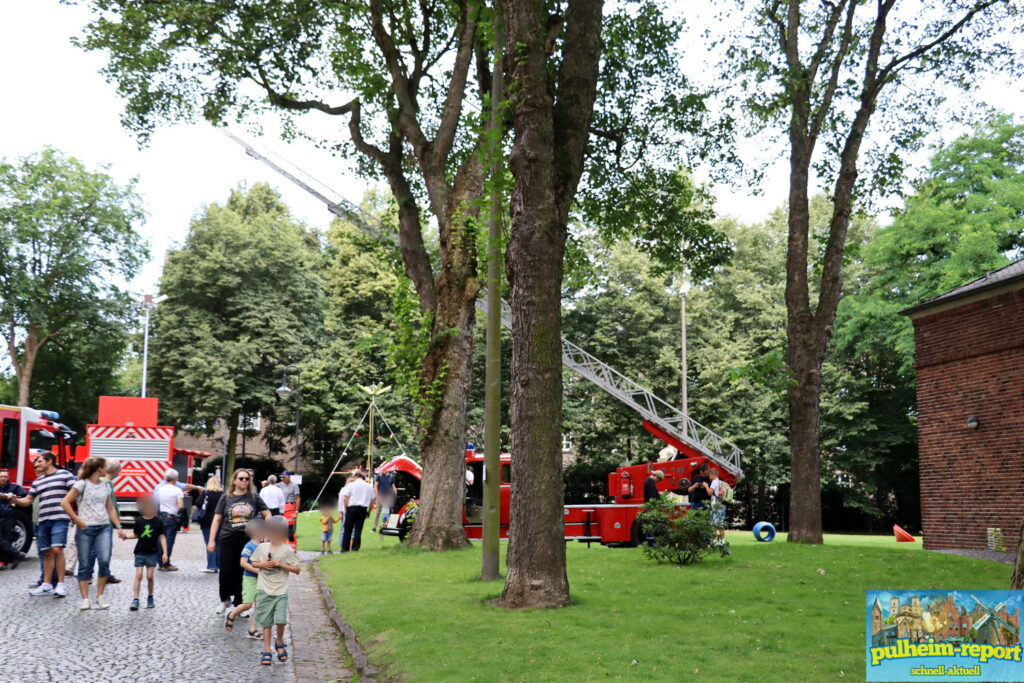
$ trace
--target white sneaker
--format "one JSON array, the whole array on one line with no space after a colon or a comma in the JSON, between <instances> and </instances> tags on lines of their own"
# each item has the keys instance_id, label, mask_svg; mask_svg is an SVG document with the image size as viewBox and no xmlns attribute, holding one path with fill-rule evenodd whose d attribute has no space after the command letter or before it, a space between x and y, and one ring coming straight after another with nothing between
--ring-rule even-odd
<instances>
[{"instance_id":1,"label":"white sneaker","mask_svg":"<svg viewBox=\"0 0 1024 683\"><path fill-rule=\"evenodd\" d=\"M216 573L216 569L207 568L203 568L205 569L199 570L203 573Z\"/></svg>"},{"instance_id":2,"label":"white sneaker","mask_svg":"<svg viewBox=\"0 0 1024 683\"><path fill-rule=\"evenodd\" d=\"M53 586L47 583L43 583L34 589L29 591L29 595L34 596L44 596L53 595L54 591Z\"/></svg>"},{"instance_id":3,"label":"white sneaker","mask_svg":"<svg viewBox=\"0 0 1024 683\"><path fill-rule=\"evenodd\" d=\"M58 583L56 587L53 592L53 596L58 598L62 598L68 596L68 590L66 584L62 583Z\"/></svg>"},{"instance_id":4,"label":"white sneaker","mask_svg":"<svg viewBox=\"0 0 1024 683\"><path fill-rule=\"evenodd\" d=\"M250 614L250 610L246 610L244 611L238 615L238 618L248 618Z\"/></svg>"},{"instance_id":5,"label":"white sneaker","mask_svg":"<svg viewBox=\"0 0 1024 683\"><path fill-rule=\"evenodd\" d=\"M222 615L225 611L231 604L231 601L224 601L217 606L216 613L218 615Z\"/></svg>"},{"instance_id":6,"label":"white sneaker","mask_svg":"<svg viewBox=\"0 0 1024 683\"><path fill-rule=\"evenodd\" d=\"M82 611L90 610L91 608L90 600L87 598L81 601L79 609Z\"/></svg>"},{"instance_id":7,"label":"white sneaker","mask_svg":"<svg viewBox=\"0 0 1024 683\"><path fill-rule=\"evenodd\" d=\"M97 596L96 603L97 609L104 610L109 609L110 605L107 601L105 596Z\"/></svg>"}]
</instances>

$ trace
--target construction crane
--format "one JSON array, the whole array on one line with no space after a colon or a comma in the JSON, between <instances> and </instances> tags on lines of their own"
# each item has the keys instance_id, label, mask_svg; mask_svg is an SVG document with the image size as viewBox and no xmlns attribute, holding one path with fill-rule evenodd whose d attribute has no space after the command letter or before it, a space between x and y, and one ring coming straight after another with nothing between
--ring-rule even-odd
<instances>
[{"instance_id":1,"label":"construction crane","mask_svg":"<svg viewBox=\"0 0 1024 683\"><path fill-rule=\"evenodd\" d=\"M678 449L681 457L703 456L721 467L738 481L743 475L741 464L742 452L737 446L706 427L641 385L568 340L561 338L563 365L634 410L641 416L644 428L655 436ZM332 214L352 223L365 233L380 241L398 245L398 235L392 231L383 229L375 219L361 208L341 197L335 202L326 193L337 194L305 172L279 156L275 159L260 151L241 138L228 131L223 133L243 148L249 156L263 163L321 201ZM502 326L511 327L511 318L507 303L502 301ZM476 301L476 308L486 314L487 302L481 298Z\"/></svg>"}]
</instances>

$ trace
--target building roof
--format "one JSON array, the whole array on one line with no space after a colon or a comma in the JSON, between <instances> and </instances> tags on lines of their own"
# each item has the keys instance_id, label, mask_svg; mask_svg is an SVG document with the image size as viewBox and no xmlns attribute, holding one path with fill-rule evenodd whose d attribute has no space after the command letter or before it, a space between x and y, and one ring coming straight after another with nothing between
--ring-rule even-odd
<instances>
[{"instance_id":1,"label":"building roof","mask_svg":"<svg viewBox=\"0 0 1024 683\"><path fill-rule=\"evenodd\" d=\"M988 272L982 277L953 289L945 293L916 305L900 311L901 315L908 315L922 311L926 309L980 293L1018 281L1024 281L1024 258L999 269Z\"/></svg>"}]
</instances>

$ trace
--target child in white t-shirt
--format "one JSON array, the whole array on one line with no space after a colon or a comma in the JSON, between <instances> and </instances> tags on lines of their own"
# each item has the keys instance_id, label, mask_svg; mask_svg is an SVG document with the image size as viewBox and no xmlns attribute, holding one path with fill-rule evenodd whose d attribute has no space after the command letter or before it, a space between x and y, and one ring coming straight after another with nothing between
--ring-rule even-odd
<instances>
[{"instance_id":1,"label":"child in white t-shirt","mask_svg":"<svg viewBox=\"0 0 1024 683\"><path fill-rule=\"evenodd\" d=\"M264 532L269 541L260 544L250 557L250 564L258 570L256 603L255 612L257 629L263 628L263 647L260 664L272 665L271 632L276 625L276 637L274 647L279 662L286 662L289 656L283 640L285 627L287 623L287 590L290 574L298 574L301 570L299 556L288 544L288 522L283 516L274 516L267 521Z\"/></svg>"}]
</instances>

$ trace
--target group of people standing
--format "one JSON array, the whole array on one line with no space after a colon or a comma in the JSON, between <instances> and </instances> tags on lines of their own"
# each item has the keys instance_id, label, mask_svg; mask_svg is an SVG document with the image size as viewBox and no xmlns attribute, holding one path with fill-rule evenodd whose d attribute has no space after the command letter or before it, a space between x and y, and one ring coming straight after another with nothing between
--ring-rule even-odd
<instances>
[{"instance_id":1,"label":"group of people standing","mask_svg":"<svg viewBox=\"0 0 1024 683\"><path fill-rule=\"evenodd\" d=\"M108 609L110 605L105 596L105 589L111 577L109 568L112 549L113 530L122 530L112 482L121 468L99 457L88 458L79 469L77 480L70 472L56 467L56 459L53 453L40 450L34 452L33 466L37 476L29 493L18 487L5 486L2 495L13 513L13 506L33 507L34 532L42 566L40 580L32 586L29 594L34 597L52 596L60 598L69 595L65 580L69 566L77 566L77 581L82 601L80 609L89 609L93 606L89 595L95 567L97 570L95 605L97 609ZM69 543L69 527L72 523L76 528L73 543ZM70 545L76 552L65 553Z\"/></svg>"},{"instance_id":2,"label":"group of people standing","mask_svg":"<svg viewBox=\"0 0 1024 683\"><path fill-rule=\"evenodd\" d=\"M349 472L336 472L332 474L347 474L347 482L340 491L338 497L338 508L325 504L320 505L321 537L321 552L329 552L336 522L342 521L342 530L339 540L339 552L358 551L361 547L361 539L364 526L372 511L376 508L376 515L371 529L376 532L381 521L382 512L385 525L391 510L395 503L396 493L393 476L385 473L376 476L376 480L372 485L367 479L367 475L360 469L355 469Z\"/></svg>"},{"instance_id":3,"label":"group of people standing","mask_svg":"<svg viewBox=\"0 0 1024 683\"><path fill-rule=\"evenodd\" d=\"M289 471L282 472L280 481L272 474L257 494L254 471L247 469L236 469L226 490L221 490L220 482L211 478L197 504L197 509L205 511L200 516L200 524L207 551L207 571L217 572L220 601L216 613L221 614L230 607L237 607L243 603L243 571L240 562L244 548L250 540L246 527L251 520L259 518L266 520L281 515L289 503L297 511L302 502L300 488ZM289 525L289 533L295 528Z\"/></svg>"},{"instance_id":4,"label":"group of people standing","mask_svg":"<svg viewBox=\"0 0 1024 683\"><path fill-rule=\"evenodd\" d=\"M690 509L695 510L709 509L711 522L715 529L716 543L724 543L725 535L727 501L724 494L727 484L721 479L717 470L704 462L699 467L686 490L688 495ZM644 483L644 503L661 496L657 483L665 479L665 472L659 469L652 469ZM648 544L653 544L653 537L648 535L647 540Z\"/></svg>"},{"instance_id":5,"label":"group of people standing","mask_svg":"<svg viewBox=\"0 0 1024 683\"><path fill-rule=\"evenodd\" d=\"M275 654L280 663L288 660L288 651L283 639L287 616L287 587L289 575L300 573L299 557L289 544L291 527L281 513L288 503L294 504L296 511L301 501L299 487L286 470L278 483L272 474L257 494L254 471L247 469L239 469L234 472L226 491L220 491L219 481L209 482L197 507L210 515L200 514L208 561L207 569L218 572L219 603L215 613L224 615L224 629L232 632L236 619L248 609L250 613L248 633L249 638L264 640L260 656L260 665L271 665Z\"/></svg>"}]
</instances>

